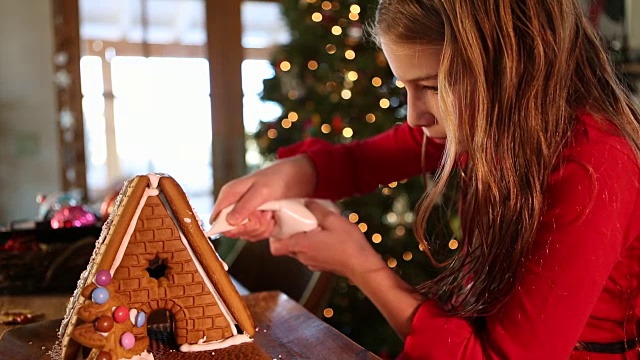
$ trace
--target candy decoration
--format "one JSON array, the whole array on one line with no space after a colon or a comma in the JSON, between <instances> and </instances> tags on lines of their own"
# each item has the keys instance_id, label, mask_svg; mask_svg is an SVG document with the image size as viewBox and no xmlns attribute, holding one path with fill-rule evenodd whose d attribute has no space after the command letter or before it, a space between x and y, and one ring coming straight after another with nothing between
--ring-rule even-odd
<instances>
[{"instance_id":1,"label":"candy decoration","mask_svg":"<svg viewBox=\"0 0 640 360\"><path fill-rule=\"evenodd\" d=\"M130 332L127 332L123 333L120 339L120 342L122 346L125 350L129 350L133 347L135 343L135 339L134 335Z\"/></svg>"},{"instance_id":2,"label":"candy decoration","mask_svg":"<svg viewBox=\"0 0 640 360\"><path fill-rule=\"evenodd\" d=\"M102 270L98 271L95 277L95 281L97 285L101 286L105 286L109 285L112 279L111 274L109 271L105 270Z\"/></svg>"},{"instance_id":3,"label":"candy decoration","mask_svg":"<svg viewBox=\"0 0 640 360\"><path fill-rule=\"evenodd\" d=\"M145 313L141 311L140 313L139 311L135 318L135 326L140 328L141 327L145 324L146 320L146 315Z\"/></svg>"},{"instance_id":4,"label":"candy decoration","mask_svg":"<svg viewBox=\"0 0 640 360\"><path fill-rule=\"evenodd\" d=\"M80 205L66 205L54 213L49 221L52 229L86 227L95 226L97 222L96 216L86 206Z\"/></svg>"},{"instance_id":5,"label":"candy decoration","mask_svg":"<svg viewBox=\"0 0 640 360\"><path fill-rule=\"evenodd\" d=\"M112 360L112 357L109 352L104 351L100 351L97 355L95 359L96 360Z\"/></svg>"},{"instance_id":6,"label":"candy decoration","mask_svg":"<svg viewBox=\"0 0 640 360\"><path fill-rule=\"evenodd\" d=\"M94 289L91 294L93 302L99 304L103 304L108 300L110 296L109 291L105 288L101 287L97 287L99 288Z\"/></svg>"},{"instance_id":7,"label":"candy decoration","mask_svg":"<svg viewBox=\"0 0 640 360\"><path fill-rule=\"evenodd\" d=\"M129 311L127 307L123 306L117 306L114 311L113 314L113 319L118 323L123 323L129 319Z\"/></svg>"},{"instance_id":8,"label":"candy decoration","mask_svg":"<svg viewBox=\"0 0 640 360\"><path fill-rule=\"evenodd\" d=\"M114 326L114 321L110 316L104 315L100 317L95 321L95 327L97 331L101 332L106 333L112 330Z\"/></svg>"}]
</instances>

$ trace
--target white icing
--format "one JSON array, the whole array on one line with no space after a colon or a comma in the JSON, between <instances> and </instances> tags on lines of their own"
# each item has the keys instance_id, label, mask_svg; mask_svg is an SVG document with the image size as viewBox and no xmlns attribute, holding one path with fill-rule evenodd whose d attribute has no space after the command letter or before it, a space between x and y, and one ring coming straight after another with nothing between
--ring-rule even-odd
<instances>
[{"instance_id":1,"label":"white icing","mask_svg":"<svg viewBox=\"0 0 640 360\"><path fill-rule=\"evenodd\" d=\"M108 332L99 332L97 331L95 332L102 336L106 338L108 336Z\"/></svg>"},{"instance_id":2,"label":"white icing","mask_svg":"<svg viewBox=\"0 0 640 360\"><path fill-rule=\"evenodd\" d=\"M191 219L189 218L184 218L183 220L187 223L191 223Z\"/></svg>"},{"instance_id":3,"label":"white icing","mask_svg":"<svg viewBox=\"0 0 640 360\"><path fill-rule=\"evenodd\" d=\"M151 188L156 189L158 186L160 176L156 174L148 174L147 177L149 178L151 186Z\"/></svg>"},{"instance_id":4,"label":"white icing","mask_svg":"<svg viewBox=\"0 0 640 360\"><path fill-rule=\"evenodd\" d=\"M210 350L214 350L224 348L231 346L253 341L250 337L245 334L238 334L223 340L204 343L205 339L200 340L197 344L184 344L179 347L180 351L185 352L189 352Z\"/></svg>"},{"instance_id":5,"label":"white icing","mask_svg":"<svg viewBox=\"0 0 640 360\"><path fill-rule=\"evenodd\" d=\"M131 358L123 358L119 360L154 360L154 358L153 354L148 352L145 350L144 352L138 355L136 355Z\"/></svg>"}]
</instances>

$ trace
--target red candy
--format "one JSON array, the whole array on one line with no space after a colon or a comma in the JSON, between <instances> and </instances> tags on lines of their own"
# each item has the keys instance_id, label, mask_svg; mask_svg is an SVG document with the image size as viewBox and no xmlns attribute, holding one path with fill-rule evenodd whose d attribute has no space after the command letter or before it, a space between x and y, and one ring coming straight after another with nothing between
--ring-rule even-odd
<instances>
[{"instance_id":1,"label":"red candy","mask_svg":"<svg viewBox=\"0 0 640 360\"><path fill-rule=\"evenodd\" d=\"M113 313L113 319L118 323L122 323L126 322L129 318L129 310L127 307L123 306L119 306L117 307L116 307Z\"/></svg>"},{"instance_id":2,"label":"red candy","mask_svg":"<svg viewBox=\"0 0 640 360\"><path fill-rule=\"evenodd\" d=\"M112 360L112 357L109 352L103 351L102 351L98 353L95 359L96 360Z\"/></svg>"},{"instance_id":3,"label":"red candy","mask_svg":"<svg viewBox=\"0 0 640 360\"><path fill-rule=\"evenodd\" d=\"M114 325L114 321L111 317L104 315L103 315L96 320L94 325L97 331L105 333L110 331L113 329Z\"/></svg>"}]
</instances>

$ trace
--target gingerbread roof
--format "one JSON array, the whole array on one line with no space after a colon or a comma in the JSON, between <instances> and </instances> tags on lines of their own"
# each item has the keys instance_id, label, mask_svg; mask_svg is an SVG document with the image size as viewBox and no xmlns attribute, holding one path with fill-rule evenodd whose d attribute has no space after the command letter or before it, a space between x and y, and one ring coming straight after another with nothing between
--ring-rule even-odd
<instances>
[{"instance_id":1,"label":"gingerbread roof","mask_svg":"<svg viewBox=\"0 0 640 360\"><path fill-rule=\"evenodd\" d=\"M172 313L174 321L176 342L187 347L200 343L229 338L236 334L235 323L239 325L246 335L252 337L255 330L251 315L228 275L226 269L201 226L198 218L183 190L171 176L151 174L144 176L137 176L126 183L109 218L105 224L88 267L82 275L75 293L71 299L59 331L63 359L74 358L80 340L101 348L94 351L105 349L120 357L135 355L144 342L137 343L138 347L131 350L113 350L110 342L117 343L120 339L113 340L103 332L98 335L91 322L101 316L111 316L115 305L123 305L132 310L131 322L126 321L128 328L136 338L146 341L146 324L133 325L135 314L141 313L147 316L154 310L163 309ZM94 283L97 274L110 274L110 283L103 288L109 292L107 303L93 302L91 293L99 286ZM162 264L162 269L159 273L152 270Z\"/></svg>"}]
</instances>

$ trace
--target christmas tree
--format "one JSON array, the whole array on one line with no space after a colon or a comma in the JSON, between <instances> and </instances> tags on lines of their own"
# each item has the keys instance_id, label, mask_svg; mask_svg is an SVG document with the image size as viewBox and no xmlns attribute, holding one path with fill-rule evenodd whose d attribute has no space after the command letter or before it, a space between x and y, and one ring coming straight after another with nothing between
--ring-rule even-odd
<instances>
[{"instance_id":1,"label":"christmas tree","mask_svg":"<svg viewBox=\"0 0 640 360\"><path fill-rule=\"evenodd\" d=\"M283 13L291 32L291 42L277 49L271 61L277 73L273 78L265 80L262 100L279 103L283 110L282 117L263 123L254 136L261 152L267 159L273 159L278 148L289 145L309 137L316 137L335 143L344 143L370 137L404 121L406 114L406 95L401 82L394 78L382 52L365 35L363 29L375 11L376 0L341 0L337 1L303 0L282 0ZM413 235L413 210L429 182L423 176L383 185L374 193L343 200L340 204L349 220L358 226L391 268L412 285L417 285L433 276L435 270ZM341 278L337 281L324 314L324 320L362 346L383 357L394 357L402 349L402 342L367 298L353 285ZM449 222L454 221L444 212L439 216L435 216L428 232L444 230L443 236L451 236Z\"/></svg>"}]
</instances>

